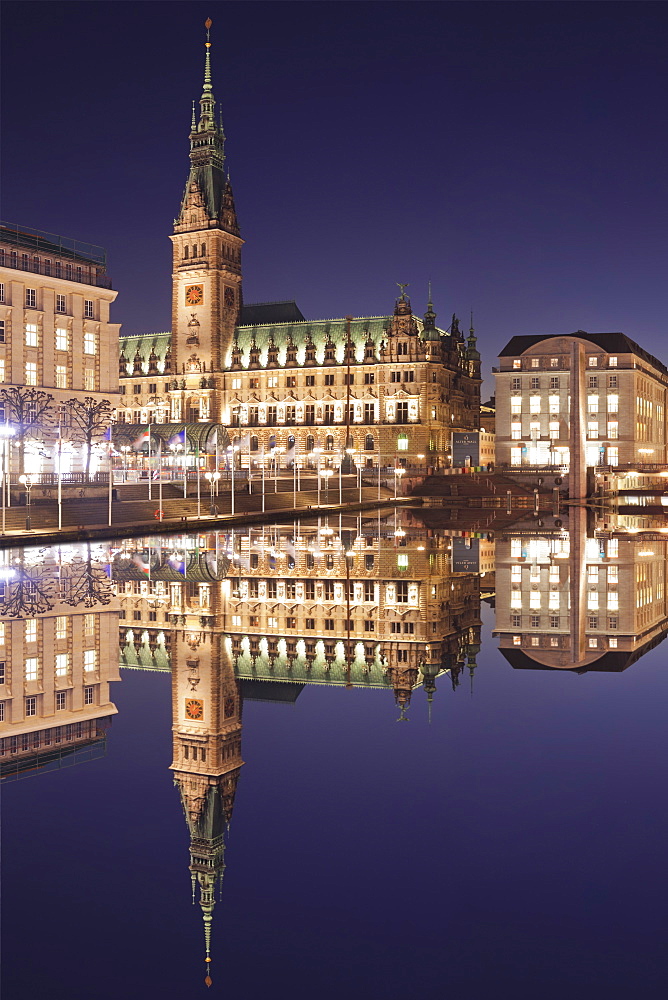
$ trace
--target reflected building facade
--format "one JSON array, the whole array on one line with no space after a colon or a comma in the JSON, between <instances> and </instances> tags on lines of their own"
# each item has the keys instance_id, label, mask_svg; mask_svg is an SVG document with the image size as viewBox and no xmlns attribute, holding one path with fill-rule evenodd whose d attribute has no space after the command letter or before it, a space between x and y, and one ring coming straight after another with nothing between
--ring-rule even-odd
<instances>
[{"instance_id":1,"label":"reflected building facade","mask_svg":"<svg viewBox=\"0 0 668 1000\"><path fill-rule=\"evenodd\" d=\"M0 772L5 779L48 767L58 767L103 750L105 733L116 710L110 698L110 683L120 680L116 648L120 612L106 569L107 555L103 547L83 545L54 550L21 549L5 550L0 568Z\"/></svg>"}]
</instances>

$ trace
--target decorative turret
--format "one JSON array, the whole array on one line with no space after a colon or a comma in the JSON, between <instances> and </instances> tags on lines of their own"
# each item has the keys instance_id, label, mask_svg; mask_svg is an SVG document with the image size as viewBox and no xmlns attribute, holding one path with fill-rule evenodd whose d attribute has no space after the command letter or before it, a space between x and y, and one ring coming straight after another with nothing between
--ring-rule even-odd
<instances>
[{"instance_id":1,"label":"decorative turret","mask_svg":"<svg viewBox=\"0 0 668 1000\"><path fill-rule=\"evenodd\" d=\"M120 377L127 377L128 373L127 368L128 360L125 355L123 351L122 351L119 358L119 373Z\"/></svg>"},{"instance_id":2,"label":"decorative turret","mask_svg":"<svg viewBox=\"0 0 668 1000\"><path fill-rule=\"evenodd\" d=\"M429 282L429 300L427 306L427 310L424 316L424 322L422 338L425 341L434 341L439 342L441 337L440 333L436 328L436 315L433 309L431 290L431 282Z\"/></svg>"},{"instance_id":3,"label":"decorative turret","mask_svg":"<svg viewBox=\"0 0 668 1000\"><path fill-rule=\"evenodd\" d=\"M151 375L155 375L159 374L158 365L158 361L159 359L153 347L149 356L148 365L148 370L147 374Z\"/></svg>"},{"instance_id":4,"label":"decorative turret","mask_svg":"<svg viewBox=\"0 0 668 1000\"><path fill-rule=\"evenodd\" d=\"M143 360L141 355L138 349L137 350L133 360L133 370L132 374L136 376L143 374Z\"/></svg>"},{"instance_id":5,"label":"decorative turret","mask_svg":"<svg viewBox=\"0 0 668 1000\"><path fill-rule=\"evenodd\" d=\"M480 356L476 346L477 340L473 325L473 314L471 311L471 324L469 332L469 336L467 342L467 353L466 351L467 360L480 362Z\"/></svg>"},{"instance_id":6,"label":"decorative turret","mask_svg":"<svg viewBox=\"0 0 668 1000\"><path fill-rule=\"evenodd\" d=\"M167 351L165 355L163 373L168 374L172 372L172 360L171 347L168 347Z\"/></svg>"}]
</instances>

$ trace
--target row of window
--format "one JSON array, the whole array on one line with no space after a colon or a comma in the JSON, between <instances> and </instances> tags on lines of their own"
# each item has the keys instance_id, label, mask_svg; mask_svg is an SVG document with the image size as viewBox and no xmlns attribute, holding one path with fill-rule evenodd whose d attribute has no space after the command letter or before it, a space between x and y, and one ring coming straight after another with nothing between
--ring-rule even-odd
<instances>
[{"instance_id":1,"label":"row of window","mask_svg":"<svg viewBox=\"0 0 668 1000\"><path fill-rule=\"evenodd\" d=\"M553 368L568 368L571 360L558 357L542 358L541 356L521 359L514 359L512 363L513 370L521 370L522 368L531 369L537 369L546 367ZM587 357L587 363L589 368L604 367L606 361L605 357L592 355ZM618 356L607 356L607 365L610 367L617 367L618 361Z\"/></svg>"},{"instance_id":2,"label":"row of window","mask_svg":"<svg viewBox=\"0 0 668 1000\"><path fill-rule=\"evenodd\" d=\"M24 678L26 682L31 681L38 681L40 678L40 661L39 657L27 657L24 662ZM67 676L70 669L69 654L65 653L61 654L56 654L55 663L55 668L56 676ZM97 670L97 650L93 649L85 649L83 652L83 667L85 673Z\"/></svg>"},{"instance_id":3,"label":"row of window","mask_svg":"<svg viewBox=\"0 0 668 1000\"><path fill-rule=\"evenodd\" d=\"M60 640L67 639L69 623L72 619L68 616L64 615L55 617L55 639ZM25 642L35 641L37 637L38 623L41 619L24 619ZM85 637L95 636L96 614L88 613L83 616L83 631ZM0 645L5 643L5 623L0 621ZM0 602L5 599L5 585L0 586ZM66 592L61 592L61 598L68 596Z\"/></svg>"},{"instance_id":4,"label":"row of window","mask_svg":"<svg viewBox=\"0 0 668 1000\"><path fill-rule=\"evenodd\" d=\"M68 698L69 692L65 691L56 691L55 706L56 712L68 709ZM29 696L25 698L25 717L37 716L37 696ZM95 701L95 687L87 685L84 689L84 705L92 705Z\"/></svg>"},{"instance_id":5,"label":"row of window","mask_svg":"<svg viewBox=\"0 0 668 1000\"><path fill-rule=\"evenodd\" d=\"M559 421L550 421L548 425L548 438L555 440L568 437L567 429L562 435ZM619 436L619 425L617 421L608 421L605 428L608 432L603 436L607 440L617 440ZM589 440L598 440L601 435L598 421L588 421L586 433ZM521 422L511 422L511 440L522 440L523 436ZM528 436L533 438L540 436L540 423L530 423Z\"/></svg>"},{"instance_id":6,"label":"row of window","mask_svg":"<svg viewBox=\"0 0 668 1000\"><path fill-rule=\"evenodd\" d=\"M617 413L619 409L619 396L615 394L609 394L602 399L597 395L587 395L586 400L587 412L591 414L598 413L600 407L604 404L608 413ZM563 402L560 396L550 395L547 399L547 412L558 414L563 410L570 411L570 397L568 398L566 407L563 406ZM521 414L526 405L527 397L519 396L510 396L510 407L511 415ZM541 414L545 397L532 395L528 397L529 413L534 414Z\"/></svg>"},{"instance_id":7,"label":"row of window","mask_svg":"<svg viewBox=\"0 0 668 1000\"><path fill-rule=\"evenodd\" d=\"M30 288L25 288L24 303L25 308L37 309L39 301L38 293L38 289ZM68 308L68 296L63 294L57 293L55 299L55 312L61 314L67 314L71 311ZM95 300L84 299L84 318L89 319L95 319ZM5 303L6 299L5 288L4 283L0 285L0 303Z\"/></svg>"},{"instance_id":8,"label":"row of window","mask_svg":"<svg viewBox=\"0 0 668 1000\"><path fill-rule=\"evenodd\" d=\"M363 631L367 633L376 632L376 622L369 619L357 622L353 619L347 619L339 624L339 628L349 631ZM249 627L261 627L260 615L248 615L244 623L241 615L232 615L232 627L236 628ZM297 629L297 618L293 616L288 616L283 620L283 624L279 626L279 618L275 616L267 616L267 628L276 628ZM323 620L319 618L317 627L322 628L326 631L334 631L336 627L335 619L327 618ZM304 621L304 628L310 631L316 629L316 619L308 617Z\"/></svg>"},{"instance_id":9,"label":"row of window","mask_svg":"<svg viewBox=\"0 0 668 1000\"><path fill-rule=\"evenodd\" d=\"M24 324L24 342L26 347L39 347L39 330L37 324L28 323ZM70 350L69 330L62 328L55 328L55 350L66 352ZM97 351L96 333L86 330L83 335L83 353L87 355L95 355ZM6 326L4 320L0 320L0 343L6 343Z\"/></svg>"},{"instance_id":10,"label":"row of window","mask_svg":"<svg viewBox=\"0 0 668 1000\"><path fill-rule=\"evenodd\" d=\"M49 258L41 258L37 255L32 256L26 253L19 254L16 250L9 251L0 247L0 267L6 266L35 273L88 283L98 274L97 269L69 263L64 263L59 260L53 261Z\"/></svg>"},{"instance_id":11,"label":"row of window","mask_svg":"<svg viewBox=\"0 0 668 1000\"><path fill-rule=\"evenodd\" d=\"M24 366L24 385L31 387L38 385L38 364L34 362L26 362ZM66 365L56 365L55 370L55 388L70 388L68 370ZM97 378L95 369L84 369L83 387L85 391L97 391ZM7 371L5 359L0 358L0 383L5 383Z\"/></svg>"},{"instance_id":12,"label":"row of window","mask_svg":"<svg viewBox=\"0 0 668 1000\"><path fill-rule=\"evenodd\" d=\"M589 375L587 380L589 389L595 388L599 388L599 376ZM560 388L561 383L559 376L552 376L549 380L549 388L553 390ZM521 377L513 377L511 385L512 390L521 390L523 385L523 381ZM607 384L609 388L616 388L618 385L618 375L609 375L607 378ZM530 380L530 389L541 389L541 379L533 376ZM566 385L569 384L567 379Z\"/></svg>"}]
</instances>

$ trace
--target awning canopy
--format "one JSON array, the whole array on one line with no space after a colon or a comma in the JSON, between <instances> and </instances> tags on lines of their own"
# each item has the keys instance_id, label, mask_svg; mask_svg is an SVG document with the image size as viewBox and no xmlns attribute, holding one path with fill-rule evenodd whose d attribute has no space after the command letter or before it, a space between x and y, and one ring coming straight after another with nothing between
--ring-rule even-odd
<instances>
[{"instance_id":1,"label":"awning canopy","mask_svg":"<svg viewBox=\"0 0 668 1000\"><path fill-rule=\"evenodd\" d=\"M150 435L152 452L156 452L160 441L166 450L170 444L179 443L185 444L186 453L195 454L198 450L203 453L214 453L217 445L219 453L223 453L230 443L227 427L216 423L203 423L135 424L119 423L112 426L112 442L116 449L128 446L137 452L148 452Z\"/></svg>"}]
</instances>

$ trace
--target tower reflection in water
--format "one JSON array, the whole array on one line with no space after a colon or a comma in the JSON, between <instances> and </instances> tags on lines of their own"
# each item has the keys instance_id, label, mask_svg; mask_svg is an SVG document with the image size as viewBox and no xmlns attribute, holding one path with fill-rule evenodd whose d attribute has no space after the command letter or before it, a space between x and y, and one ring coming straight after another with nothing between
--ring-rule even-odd
<instances>
[{"instance_id":1,"label":"tower reflection in water","mask_svg":"<svg viewBox=\"0 0 668 1000\"><path fill-rule=\"evenodd\" d=\"M540 536L514 528L494 541L428 530L402 513L382 521L262 527L226 534L219 532L40 550L10 550L3 553L0 577L3 616L0 625L0 763L5 781L104 753L106 732L115 710L109 690L122 668L172 672L173 771L189 831L192 899L199 903L204 925L205 982L210 983L212 921L215 899L225 868L225 843L241 768L242 709L245 699L293 703L307 684L392 691L402 721L417 688L423 687L429 711L440 675L456 688L466 667L472 679L480 646L480 597L496 600L496 626L501 652L514 668L621 671L666 635L665 536L639 541L631 535L587 534L584 518L575 511L569 528Z\"/></svg>"}]
</instances>

